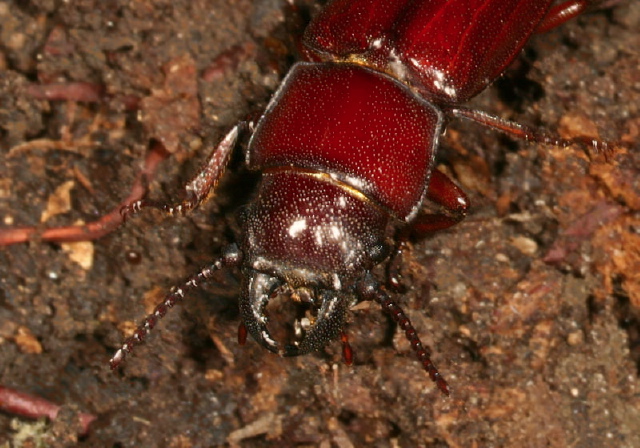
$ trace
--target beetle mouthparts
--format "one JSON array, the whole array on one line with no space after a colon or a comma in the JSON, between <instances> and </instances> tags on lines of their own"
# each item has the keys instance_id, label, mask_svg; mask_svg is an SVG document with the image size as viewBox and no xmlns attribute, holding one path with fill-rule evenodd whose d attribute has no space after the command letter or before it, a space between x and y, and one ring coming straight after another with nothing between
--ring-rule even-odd
<instances>
[{"instance_id":1,"label":"beetle mouthparts","mask_svg":"<svg viewBox=\"0 0 640 448\"><path fill-rule=\"evenodd\" d=\"M302 318L306 325L302 325L300 320L296 321L295 329L296 341L282 344L277 341L268 327L267 306L277 294L279 287L283 284L280 280L267 274L257 272L243 282L242 295L240 301L240 307L243 320L247 330L257 342L267 349L284 357L296 356L319 350L338 335L342 328L345 314L350 302L350 295L343 292L331 290L321 290L315 303L319 303L319 307L311 305L317 309L317 313L313 319ZM300 303L293 303L298 308ZM273 319L275 324L281 325Z\"/></svg>"}]
</instances>

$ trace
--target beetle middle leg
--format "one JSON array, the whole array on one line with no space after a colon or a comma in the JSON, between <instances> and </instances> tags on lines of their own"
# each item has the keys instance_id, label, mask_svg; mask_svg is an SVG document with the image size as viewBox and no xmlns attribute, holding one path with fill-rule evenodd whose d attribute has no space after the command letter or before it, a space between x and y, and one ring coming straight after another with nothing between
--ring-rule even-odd
<instances>
[{"instance_id":1,"label":"beetle middle leg","mask_svg":"<svg viewBox=\"0 0 640 448\"><path fill-rule=\"evenodd\" d=\"M591 4L599 4L594 7L597 8L607 8L618 2L618 0L608 1L580 0L566 0L552 7L536 28L535 33L543 33L553 29L582 14L589 9Z\"/></svg>"},{"instance_id":2,"label":"beetle middle leg","mask_svg":"<svg viewBox=\"0 0 640 448\"><path fill-rule=\"evenodd\" d=\"M444 209L443 213L427 213L418 215L412 223L402 229L396 237L397 243L387 266L387 281L389 286L396 291L402 291L400 269L403 264L403 255L409 239L420 239L431 233L451 227L463 220L466 216L470 205L469 199L463 190L459 187L446 175L434 168L431 176L426 194L427 199Z\"/></svg>"},{"instance_id":3,"label":"beetle middle leg","mask_svg":"<svg viewBox=\"0 0 640 448\"><path fill-rule=\"evenodd\" d=\"M569 20L576 17L584 12L587 8L589 1L587 0L568 0L552 7L547 13L534 32L539 33L546 32L561 25Z\"/></svg>"},{"instance_id":4,"label":"beetle middle leg","mask_svg":"<svg viewBox=\"0 0 640 448\"><path fill-rule=\"evenodd\" d=\"M606 159L611 155L615 146L621 143L612 144L608 142L586 136L575 137L570 139L565 139L556 134L550 133L543 130L537 129L515 122L503 119L483 111L470 109L462 107L447 108L447 112L452 116L473 121L481 125L503 133L515 138L522 140L565 148L573 145L577 145L584 150L588 157L591 157L590 148L597 154L602 152Z\"/></svg>"}]
</instances>

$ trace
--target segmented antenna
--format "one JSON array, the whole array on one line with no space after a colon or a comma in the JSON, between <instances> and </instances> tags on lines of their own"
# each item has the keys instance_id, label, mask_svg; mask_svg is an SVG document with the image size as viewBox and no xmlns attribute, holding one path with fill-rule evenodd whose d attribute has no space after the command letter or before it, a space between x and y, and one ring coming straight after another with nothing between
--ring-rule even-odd
<instances>
[{"instance_id":1,"label":"segmented antenna","mask_svg":"<svg viewBox=\"0 0 640 448\"><path fill-rule=\"evenodd\" d=\"M175 304L183 300L186 294L200 287L200 285L213 276L215 272L229 266L237 266L241 260L241 253L235 244L230 246L225 250L224 255L210 265L204 268L198 273L188 278L181 286L177 286L172 289L170 293L166 295L162 302L158 304L153 312L145 318L132 335L124 341L122 346L109 361L111 370L113 370L120 366L128 354L133 351L134 347L142 343L147 335Z\"/></svg>"},{"instance_id":2,"label":"segmented antenna","mask_svg":"<svg viewBox=\"0 0 640 448\"><path fill-rule=\"evenodd\" d=\"M442 376L435 365L430 358L431 354L431 350L427 347L423 345L417 332L410 320L399 305L388 296L388 294L381 289L379 284L368 274L365 278L360 286L360 293L361 297L369 300L373 300L380 304L383 310L388 313L404 332L407 339L421 364L431 379L442 393L449 397L451 391L447 382Z\"/></svg>"},{"instance_id":3,"label":"segmented antenna","mask_svg":"<svg viewBox=\"0 0 640 448\"><path fill-rule=\"evenodd\" d=\"M427 347L423 345L416 331L411 322L402 309L402 308L382 292L380 292L380 298L375 299L380 304L385 312L387 312L400 327L401 329L405 331L405 335L420 362L425 370L429 375L431 379L444 394L450 396L450 389L446 381L439 372L437 368L430 358L431 350Z\"/></svg>"}]
</instances>

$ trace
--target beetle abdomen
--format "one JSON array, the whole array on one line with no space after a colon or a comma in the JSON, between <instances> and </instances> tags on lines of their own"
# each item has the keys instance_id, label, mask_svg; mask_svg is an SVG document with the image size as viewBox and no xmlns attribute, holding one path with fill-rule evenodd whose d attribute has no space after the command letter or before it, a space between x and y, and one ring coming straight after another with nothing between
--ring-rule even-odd
<instances>
[{"instance_id":1,"label":"beetle abdomen","mask_svg":"<svg viewBox=\"0 0 640 448\"><path fill-rule=\"evenodd\" d=\"M419 0L415 1L347 0L335 0L328 5L305 31L304 43L312 59L341 61L358 60L364 65L388 73L413 86L427 98L437 102L452 103L465 102L479 93L501 74L517 55L545 16L553 0Z\"/></svg>"}]
</instances>

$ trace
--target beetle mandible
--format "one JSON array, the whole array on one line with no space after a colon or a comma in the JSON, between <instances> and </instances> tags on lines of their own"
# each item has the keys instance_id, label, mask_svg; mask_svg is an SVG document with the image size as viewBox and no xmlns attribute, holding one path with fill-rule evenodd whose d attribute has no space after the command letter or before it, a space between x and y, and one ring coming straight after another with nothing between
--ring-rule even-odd
<instances>
[{"instance_id":1,"label":"beetle mandible","mask_svg":"<svg viewBox=\"0 0 640 448\"><path fill-rule=\"evenodd\" d=\"M239 305L242 318L238 337L242 342L248 333L265 348L282 356L297 356L319 349L341 333L346 312L357 300L376 300L402 329L425 370L443 393L449 395L449 386L430 359L430 350L424 346L406 314L370 273L373 267L398 255L406 238L450 227L464 218L470 205L465 193L434 167L435 152L447 118L464 118L520 138L554 145L585 144L580 139L568 140L459 105L481 92L507 68L533 33L548 30L581 13L587 6L587 0L571 0L552 7L552 0L333 0L313 19L302 38L305 61L294 64L252 132L245 157L248 168L263 173L255 200L247 207L241 243L228 247L220 258L173 289L125 342L110 361L115 369L175 303L223 267L240 266L242 277ZM200 172L186 185L186 200L174 206L143 199L123 208L124 216L152 206L172 214L185 212L199 205L217 186L244 125L236 125L213 152ZM290 294L311 306L315 313L304 322L296 320L294 340L283 342L273 337L268 324L267 305L277 294ZM442 214L420 214L425 199L442 206ZM351 351L345 335L343 339L345 360L351 362ZM609 148L602 142L588 142L596 150Z\"/></svg>"}]
</instances>

